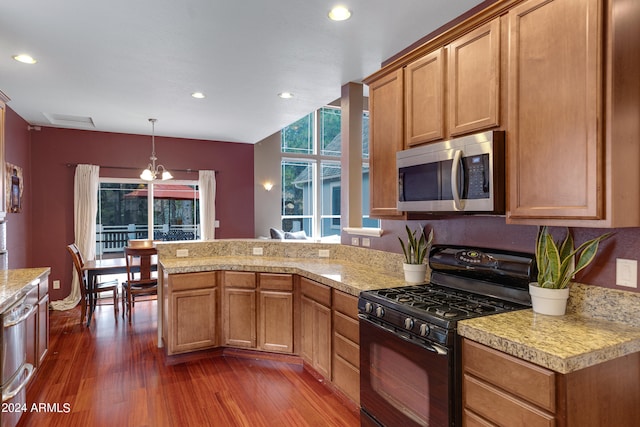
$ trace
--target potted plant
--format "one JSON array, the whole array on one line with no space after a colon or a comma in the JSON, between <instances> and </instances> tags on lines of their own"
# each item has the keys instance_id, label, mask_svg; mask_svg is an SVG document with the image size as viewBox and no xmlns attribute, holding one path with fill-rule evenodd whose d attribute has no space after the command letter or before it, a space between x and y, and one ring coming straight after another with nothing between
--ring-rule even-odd
<instances>
[{"instance_id":1,"label":"potted plant","mask_svg":"<svg viewBox=\"0 0 640 427\"><path fill-rule=\"evenodd\" d=\"M529 287L534 312L552 315L563 315L566 310L566 305L569 294L569 282L577 273L589 265L594 259L598 249L599 243L609 237L612 233L606 233L596 238L587 241L574 250L574 242L571 234L568 229L565 237L559 246L549 233L547 226L539 228L536 244L536 249L535 253L538 270L537 282L531 283ZM575 257L578 256L576 264Z\"/></svg>"},{"instance_id":2,"label":"potted plant","mask_svg":"<svg viewBox=\"0 0 640 427\"><path fill-rule=\"evenodd\" d=\"M424 228L420 226L420 234L416 236L417 230L412 231L407 224L406 227L407 238L406 242L399 237L400 242L405 259L403 266L405 277L405 281L412 283L423 283L426 279L426 270L427 266L424 261L429 251L433 238L433 229L430 231L428 236L425 237Z\"/></svg>"}]
</instances>

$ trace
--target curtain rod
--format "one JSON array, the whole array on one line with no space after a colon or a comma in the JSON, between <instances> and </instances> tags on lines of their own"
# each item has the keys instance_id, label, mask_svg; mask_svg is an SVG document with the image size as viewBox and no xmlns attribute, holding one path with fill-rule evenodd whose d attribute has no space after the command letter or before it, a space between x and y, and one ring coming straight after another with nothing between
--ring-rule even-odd
<instances>
[{"instance_id":1,"label":"curtain rod","mask_svg":"<svg viewBox=\"0 0 640 427\"><path fill-rule=\"evenodd\" d=\"M100 168L105 169L112 169L133 170L140 170L140 168L121 166L116 166L98 165ZM200 170L190 169L173 169L172 167L171 171L179 172L194 173L198 173L199 171ZM66 163L67 168L68 167L75 167L79 164L75 163ZM216 169L215 174L219 173Z\"/></svg>"}]
</instances>

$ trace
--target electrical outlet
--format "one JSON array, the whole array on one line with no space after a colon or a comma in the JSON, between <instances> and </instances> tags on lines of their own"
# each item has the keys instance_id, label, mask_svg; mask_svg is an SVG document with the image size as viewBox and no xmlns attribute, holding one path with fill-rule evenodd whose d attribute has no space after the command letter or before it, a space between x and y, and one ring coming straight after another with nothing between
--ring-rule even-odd
<instances>
[{"instance_id":1,"label":"electrical outlet","mask_svg":"<svg viewBox=\"0 0 640 427\"><path fill-rule=\"evenodd\" d=\"M322 258L328 258L330 255L330 250L328 249L320 249L318 255Z\"/></svg>"},{"instance_id":2,"label":"electrical outlet","mask_svg":"<svg viewBox=\"0 0 640 427\"><path fill-rule=\"evenodd\" d=\"M351 240L351 244L354 246L359 246L359 238L357 237L352 237Z\"/></svg>"},{"instance_id":3,"label":"electrical outlet","mask_svg":"<svg viewBox=\"0 0 640 427\"><path fill-rule=\"evenodd\" d=\"M176 252L176 257L188 257L189 255L189 250L187 249L177 249Z\"/></svg>"},{"instance_id":4,"label":"electrical outlet","mask_svg":"<svg viewBox=\"0 0 640 427\"><path fill-rule=\"evenodd\" d=\"M616 285L634 288L637 288L637 260L620 259L616 259Z\"/></svg>"},{"instance_id":5,"label":"electrical outlet","mask_svg":"<svg viewBox=\"0 0 640 427\"><path fill-rule=\"evenodd\" d=\"M363 237L362 240L362 246L365 247L370 247L370 238L366 237Z\"/></svg>"},{"instance_id":6,"label":"electrical outlet","mask_svg":"<svg viewBox=\"0 0 640 427\"><path fill-rule=\"evenodd\" d=\"M263 248L261 247L254 247L252 251L253 255L259 255L257 256L263 255Z\"/></svg>"},{"instance_id":7,"label":"electrical outlet","mask_svg":"<svg viewBox=\"0 0 640 427\"><path fill-rule=\"evenodd\" d=\"M60 289L60 280L54 280L53 283L53 288L54 290L59 289Z\"/></svg>"}]
</instances>

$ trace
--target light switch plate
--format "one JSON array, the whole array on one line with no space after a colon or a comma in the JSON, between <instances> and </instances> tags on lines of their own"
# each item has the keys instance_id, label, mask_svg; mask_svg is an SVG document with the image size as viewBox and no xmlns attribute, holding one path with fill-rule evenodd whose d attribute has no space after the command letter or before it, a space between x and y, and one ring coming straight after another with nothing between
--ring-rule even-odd
<instances>
[{"instance_id":1,"label":"light switch plate","mask_svg":"<svg viewBox=\"0 0 640 427\"><path fill-rule=\"evenodd\" d=\"M320 257L324 258L328 258L330 255L330 250L328 249L320 249L318 255Z\"/></svg>"},{"instance_id":2,"label":"light switch plate","mask_svg":"<svg viewBox=\"0 0 640 427\"><path fill-rule=\"evenodd\" d=\"M634 288L637 288L637 260L620 259L616 259L616 285Z\"/></svg>"},{"instance_id":3,"label":"light switch plate","mask_svg":"<svg viewBox=\"0 0 640 427\"><path fill-rule=\"evenodd\" d=\"M252 252L254 256L255 255L263 255L263 248L261 247L254 247Z\"/></svg>"},{"instance_id":4,"label":"light switch plate","mask_svg":"<svg viewBox=\"0 0 640 427\"><path fill-rule=\"evenodd\" d=\"M60 280L54 280L53 283L53 287L54 291L56 289L60 289Z\"/></svg>"}]
</instances>

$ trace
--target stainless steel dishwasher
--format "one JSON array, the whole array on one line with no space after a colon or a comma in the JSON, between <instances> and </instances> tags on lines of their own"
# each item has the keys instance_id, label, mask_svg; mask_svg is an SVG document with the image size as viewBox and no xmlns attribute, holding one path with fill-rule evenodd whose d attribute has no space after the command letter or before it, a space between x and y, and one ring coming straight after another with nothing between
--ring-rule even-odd
<instances>
[{"instance_id":1,"label":"stainless steel dishwasher","mask_svg":"<svg viewBox=\"0 0 640 427\"><path fill-rule=\"evenodd\" d=\"M27 362L27 339L26 320L34 311L38 307L25 303L26 295L2 313L2 346L1 350L2 370L1 384L2 398L2 410L0 414L0 427L11 427L15 426L24 412L28 411L26 400L26 387L34 372L34 366Z\"/></svg>"}]
</instances>

